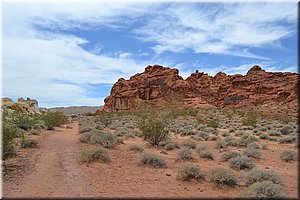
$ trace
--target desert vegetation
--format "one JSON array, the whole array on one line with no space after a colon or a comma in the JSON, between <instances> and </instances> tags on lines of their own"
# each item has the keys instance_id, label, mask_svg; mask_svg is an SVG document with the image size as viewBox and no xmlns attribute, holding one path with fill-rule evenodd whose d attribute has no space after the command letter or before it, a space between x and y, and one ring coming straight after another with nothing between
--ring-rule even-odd
<instances>
[{"instance_id":1,"label":"desert vegetation","mask_svg":"<svg viewBox=\"0 0 300 200\"><path fill-rule=\"evenodd\" d=\"M200 182L212 182L221 187L235 188L245 184L248 186L237 195L241 197L281 197L285 195L284 184L281 180L283 178L273 170L269 170L270 166L265 170L259 168L268 154L269 147L283 145L290 150L284 150L274 156L274 160L288 162L297 159L295 150L297 138L297 122L292 120L287 123L271 117L266 117L257 112L249 112L237 109L195 109L181 110L165 108L159 110L149 108L137 111L100 114L93 116L80 116L79 121L79 141L89 145L99 145L111 152L110 148L118 149L129 141L136 142L127 146L127 151L136 156L136 167L176 169L176 180L186 182L193 180ZM206 162L211 163L204 171L200 165ZM106 138L105 142L101 142L102 138ZM115 142L122 139L122 143ZM169 159L170 154L174 159ZM116 144L111 146L109 142ZM222 164L218 167L217 162Z\"/></svg>"},{"instance_id":2,"label":"desert vegetation","mask_svg":"<svg viewBox=\"0 0 300 200\"><path fill-rule=\"evenodd\" d=\"M296 121L292 119L288 122L264 116L257 112L249 112L238 109L195 109L181 110L170 108L155 109L148 107L143 110L120 112L89 114L83 114L69 118L74 122L78 121L77 140L80 151L76 160L82 166L96 170L114 168L116 164L120 170L125 165L130 166L125 173L141 173L141 177L152 174L160 180L162 174L174 184L184 184L186 188L201 187L207 187L209 191L216 187L222 190L232 191L232 197L269 198L279 198L288 196L289 192L285 176L286 171L280 171L287 164L296 167L298 140ZM43 130L53 130L57 126L67 122L68 118L61 113L53 112L44 112L39 115L26 115L16 112L11 113L3 113L3 155L5 159L15 156L18 148L26 150L30 148L39 148L38 141L27 136L34 136L38 137ZM131 166L134 170L130 171Z\"/></svg>"}]
</instances>

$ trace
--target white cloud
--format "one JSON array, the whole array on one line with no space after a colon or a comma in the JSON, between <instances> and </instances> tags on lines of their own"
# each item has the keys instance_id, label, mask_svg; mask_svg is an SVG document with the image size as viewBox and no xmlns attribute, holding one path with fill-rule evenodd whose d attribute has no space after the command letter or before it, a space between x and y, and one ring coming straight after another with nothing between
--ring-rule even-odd
<instances>
[{"instance_id":1,"label":"white cloud","mask_svg":"<svg viewBox=\"0 0 300 200\"><path fill-rule=\"evenodd\" d=\"M148 18L144 26L140 27L133 32L143 41L154 42L155 44L152 48L155 52L159 54L166 51L177 52L181 52L187 49L191 49L197 53L229 54L237 56L263 59L267 60L268 58L254 54L244 49L249 49L249 47L263 47L277 43L280 39L288 37L296 32L295 28L297 16L297 3L245 3L241 4L217 4L210 6L203 4L200 7L195 4L173 4L163 10L162 14Z\"/></svg>"}]
</instances>

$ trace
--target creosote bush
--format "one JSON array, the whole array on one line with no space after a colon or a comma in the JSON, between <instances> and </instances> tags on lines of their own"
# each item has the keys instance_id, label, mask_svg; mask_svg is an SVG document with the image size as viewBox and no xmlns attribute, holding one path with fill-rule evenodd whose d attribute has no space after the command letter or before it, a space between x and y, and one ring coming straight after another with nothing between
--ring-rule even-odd
<instances>
[{"instance_id":1,"label":"creosote bush","mask_svg":"<svg viewBox=\"0 0 300 200\"><path fill-rule=\"evenodd\" d=\"M82 151L80 159L83 162L89 163L93 161L97 161L108 162L110 161L110 158L106 150L105 149L100 147L101 148L95 148L87 149L83 151Z\"/></svg>"},{"instance_id":2,"label":"creosote bush","mask_svg":"<svg viewBox=\"0 0 300 200\"><path fill-rule=\"evenodd\" d=\"M281 185L273 183L272 181L264 181L260 182L256 182L253 184L249 186L241 193L241 197L252 198L277 198L279 199L283 197L284 195L283 191L283 187Z\"/></svg>"},{"instance_id":3,"label":"creosote bush","mask_svg":"<svg viewBox=\"0 0 300 200\"><path fill-rule=\"evenodd\" d=\"M247 185L250 185L256 182L268 181L272 181L274 183L278 184L280 183L280 179L279 177L274 171L270 170L263 170L258 168L254 168L250 170L250 171L243 174L242 173L242 177L245 181Z\"/></svg>"},{"instance_id":4,"label":"creosote bush","mask_svg":"<svg viewBox=\"0 0 300 200\"><path fill-rule=\"evenodd\" d=\"M166 127L166 123L162 118L152 115L151 116L147 118L143 118L140 123L139 126L140 131L141 129L143 139L147 140L150 144L154 146L158 146L160 142L166 139L169 133L169 132Z\"/></svg>"},{"instance_id":5,"label":"creosote bush","mask_svg":"<svg viewBox=\"0 0 300 200\"><path fill-rule=\"evenodd\" d=\"M242 124L245 126L251 126L256 127L256 124L259 117L259 114L256 112L247 112L244 116L242 120Z\"/></svg>"},{"instance_id":6,"label":"creosote bush","mask_svg":"<svg viewBox=\"0 0 300 200\"><path fill-rule=\"evenodd\" d=\"M150 152L145 152L145 150L142 154L141 152L138 162L141 165L145 165L150 166L156 168L162 168L166 167L166 161L160 156Z\"/></svg>"},{"instance_id":7,"label":"creosote bush","mask_svg":"<svg viewBox=\"0 0 300 200\"><path fill-rule=\"evenodd\" d=\"M15 146L14 145L13 140L16 136L16 130L8 127L3 122L2 135L2 152L3 160L4 160L11 157L15 156L16 154Z\"/></svg>"},{"instance_id":8,"label":"creosote bush","mask_svg":"<svg viewBox=\"0 0 300 200\"><path fill-rule=\"evenodd\" d=\"M208 174L209 180L223 186L228 186L232 187L236 185L237 185L237 180L236 178L233 170L224 168L222 167L216 167L212 169L211 169Z\"/></svg>"},{"instance_id":9,"label":"creosote bush","mask_svg":"<svg viewBox=\"0 0 300 200\"><path fill-rule=\"evenodd\" d=\"M191 163L186 163L182 165L182 166L178 171L178 173L177 178L182 181L190 181L192 179L196 179L194 180L201 181L199 180L204 179L204 175L200 169L200 168L195 165Z\"/></svg>"},{"instance_id":10,"label":"creosote bush","mask_svg":"<svg viewBox=\"0 0 300 200\"><path fill-rule=\"evenodd\" d=\"M59 126L67 122L67 118L63 113L55 111L56 112L45 112L43 113L43 117L42 117L45 122L46 125L48 130L53 130L55 126Z\"/></svg>"},{"instance_id":11,"label":"creosote bush","mask_svg":"<svg viewBox=\"0 0 300 200\"><path fill-rule=\"evenodd\" d=\"M296 152L294 151L288 150L286 150L282 152L280 156L280 159L287 162L291 161L296 160Z\"/></svg>"}]
</instances>

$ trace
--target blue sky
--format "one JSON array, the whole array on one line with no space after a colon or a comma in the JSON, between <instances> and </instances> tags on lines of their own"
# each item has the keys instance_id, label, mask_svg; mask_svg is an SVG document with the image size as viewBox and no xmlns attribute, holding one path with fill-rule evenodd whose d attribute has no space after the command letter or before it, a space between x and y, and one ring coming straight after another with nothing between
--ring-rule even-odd
<instances>
[{"instance_id":1,"label":"blue sky","mask_svg":"<svg viewBox=\"0 0 300 200\"><path fill-rule=\"evenodd\" d=\"M41 3L7 2L3 3L2 23L3 29L3 96L15 99L19 97L29 97L37 99L42 107L81 105L103 105L104 98L109 95L112 84L122 77L127 79L136 73L142 72L147 65L158 64L179 69L181 75L185 78L197 69L212 75L220 71L230 74L240 73L245 74L253 65L257 64L269 71L284 71L297 72L297 3L207 3L145 2L141 3L127 2L90 1L86 3L77 1L72 3L64 2Z\"/></svg>"}]
</instances>

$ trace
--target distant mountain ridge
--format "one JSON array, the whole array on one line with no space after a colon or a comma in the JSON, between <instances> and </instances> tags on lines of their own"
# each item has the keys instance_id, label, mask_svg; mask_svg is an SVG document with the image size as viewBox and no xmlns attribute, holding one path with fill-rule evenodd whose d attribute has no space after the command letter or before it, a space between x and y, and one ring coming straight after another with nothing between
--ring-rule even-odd
<instances>
[{"instance_id":1,"label":"distant mountain ridge","mask_svg":"<svg viewBox=\"0 0 300 200\"><path fill-rule=\"evenodd\" d=\"M208 108L217 107L222 108L226 107L233 108L259 107L260 109L268 111L271 107L276 113L280 111L285 112L297 113L298 104L297 99L299 87L298 79L299 75L295 73L287 72L267 72L259 66L254 66L248 71L246 75L237 74L233 75L227 75L221 71L214 76L210 76L206 73L200 72L198 70L190 75L187 79L183 79L179 74L179 70L174 68L164 67L159 65L149 66L146 67L144 72L136 74L128 80L121 78L113 85L109 96L105 98L103 111L109 112L116 111L125 111L139 108L144 103L159 107L160 106L176 105L182 108Z\"/></svg>"},{"instance_id":2,"label":"distant mountain ridge","mask_svg":"<svg viewBox=\"0 0 300 200\"><path fill-rule=\"evenodd\" d=\"M69 107L59 107L49 108L46 110L57 111L58 111L68 115L77 114L93 113L97 111L97 110L101 110L103 106L71 106ZM43 109L45 109L44 107Z\"/></svg>"}]
</instances>

